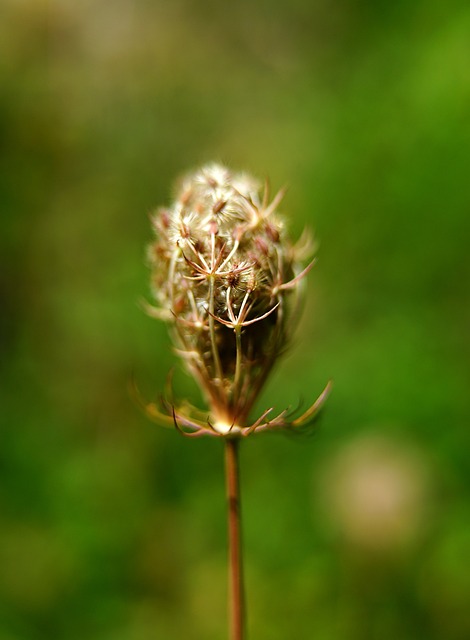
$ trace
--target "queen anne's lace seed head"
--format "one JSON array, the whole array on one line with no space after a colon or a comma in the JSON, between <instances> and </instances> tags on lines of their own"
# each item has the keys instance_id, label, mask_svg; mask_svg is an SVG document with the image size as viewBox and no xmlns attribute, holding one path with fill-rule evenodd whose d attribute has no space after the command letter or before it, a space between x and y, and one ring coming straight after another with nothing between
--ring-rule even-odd
<instances>
[{"instance_id":1,"label":"queen anne's lace seed head","mask_svg":"<svg viewBox=\"0 0 470 640\"><path fill-rule=\"evenodd\" d=\"M156 212L152 219L157 238L148 251L152 274L152 291L158 306L158 314L169 321L176 350L184 358L187 367L197 380L210 406L212 423L205 427L177 411L170 404L165 408L175 422L191 432L208 431L222 435L246 434L250 429L247 425L248 415L270 371L287 344L302 277L312 265L303 270L299 260L305 252L291 243L286 234L283 221L277 210L282 193L269 204L266 189L262 197L260 183L245 174L233 174L225 167L213 163L184 179L173 206ZM287 423L279 417L267 423L262 421L253 428Z\"/></svg>"}]
</instances>

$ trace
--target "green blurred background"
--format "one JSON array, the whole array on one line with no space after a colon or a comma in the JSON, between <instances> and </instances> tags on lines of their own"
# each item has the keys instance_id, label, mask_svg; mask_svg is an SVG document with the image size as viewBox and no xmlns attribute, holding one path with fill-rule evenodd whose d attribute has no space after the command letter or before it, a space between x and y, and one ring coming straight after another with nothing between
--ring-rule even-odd
<instances>
[{"instance_id":1,"label":"green blurred background","mask_svg":"<svg viewBox=\"0 0 470 640\"><path fill-rule=\"evenodd\" d=\"M170 200L175 177L211 159L270 178L273 188L291 185L284 206L294 237L308 224L319 238L319 262L309 276L306 310L291 351L278 368L259 405L282 407L312 400L331 376L336 386L315 437L260 436L247 441L241 452L249 635L254 640L461 640L470 637L469 506L470 339L469 334L470 5L465 1L303 0L240 0L235 3L186 0L4 0L0 5L1 408L0 489L0 640L216 640L226 638L225 516L222 447L218 440L189 441L149 423L128 396L128 381L134 376L145 397L156 397L175 361L164 326L146 316L138 305L148 294L148 272L143 256L151 235L148 212ZM190 381L177 374L178 393L201 402Z\"/></svg>"}]
</instances>

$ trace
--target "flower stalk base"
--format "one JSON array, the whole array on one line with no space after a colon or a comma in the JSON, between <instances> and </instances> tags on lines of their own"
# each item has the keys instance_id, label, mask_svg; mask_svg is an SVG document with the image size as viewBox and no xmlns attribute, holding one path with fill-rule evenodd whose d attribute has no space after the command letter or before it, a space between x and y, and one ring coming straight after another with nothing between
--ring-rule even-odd
<instances>
[{"instance_id":1,"label":"flower stalk base","mask_svg":"<svg viewBox=\"0 0 470 640\"><path fill-rule=\"evenodd\" d=\"M245 614L243 576L241 532L240 490L239 473L239 446L240 440L236 438L225 438L225 461L228 516L228 544L229 566L229 624L231 640L243 640L245 636Z\"/></svg>"}]
</instances>

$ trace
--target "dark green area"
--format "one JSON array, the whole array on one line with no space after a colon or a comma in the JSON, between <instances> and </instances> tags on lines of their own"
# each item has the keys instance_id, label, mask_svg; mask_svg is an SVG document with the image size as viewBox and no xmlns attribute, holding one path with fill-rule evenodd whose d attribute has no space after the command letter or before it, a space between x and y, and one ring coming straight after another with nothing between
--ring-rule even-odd
<instances>
[{"instance_id":1,"label":"dark green area","mask_svg":"<svg viewBox=\"0 0 470 640\"><path fill-rule=\"evenodd\" d=\"M316 437L259 436L246 441L242 449L248 624L252 640L462 640L470 636L469 575L470 279L470 9L467 2L340 0L241 0L236 3L171 0L4 1L0 9L0 409L0 640L216 640L226 638L225 510L221 442L187 440L147 422L127 394L133 377L146 397L156 397L175 361L164 326L146 316L138 305L149 294L144 249L152 237L147 212L170 200L175 177L211 159L270 178L273 189L291 185L283 206L295 236L308 224L319 239L319 262L309 276L305 311L290 353L279 366L259 404L259 411L313 400L331 376L335 385ZM201 401L184 374L175 375L178 394Z\"/></svg>"}]
</instances>

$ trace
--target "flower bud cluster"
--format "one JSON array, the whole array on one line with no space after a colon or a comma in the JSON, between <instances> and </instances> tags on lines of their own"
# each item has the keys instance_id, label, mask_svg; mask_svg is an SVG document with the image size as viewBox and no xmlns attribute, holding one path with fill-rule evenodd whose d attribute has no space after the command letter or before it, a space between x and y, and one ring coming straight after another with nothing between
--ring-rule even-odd
<instances>
[{"instance_id":1,"label":"flower bud cluster","mask_svg":"<svg viewBox=\"0 0 470 640\"><path fill-rule=\"evenodd\" d=\"M248 175L232 173L225 167L216 164L205 167L184 179L175 201L170 208L159 209L151 218L157 238L148 251L151 273L152 292L157 304L154 314L170 323L175 346L206 396L214 423L210 428L220 434L242 432L246 427L249 413L270 371L289 340L291 321L301 280L311 265L302 271L300 261L306 252L300 247L292 244L286 235L283 221L277 211L282 192L269 202L266 187L263 195L259 183ZM184 426L195 431L195 424L179 416Z\"/></svg>"}]
</instances>

